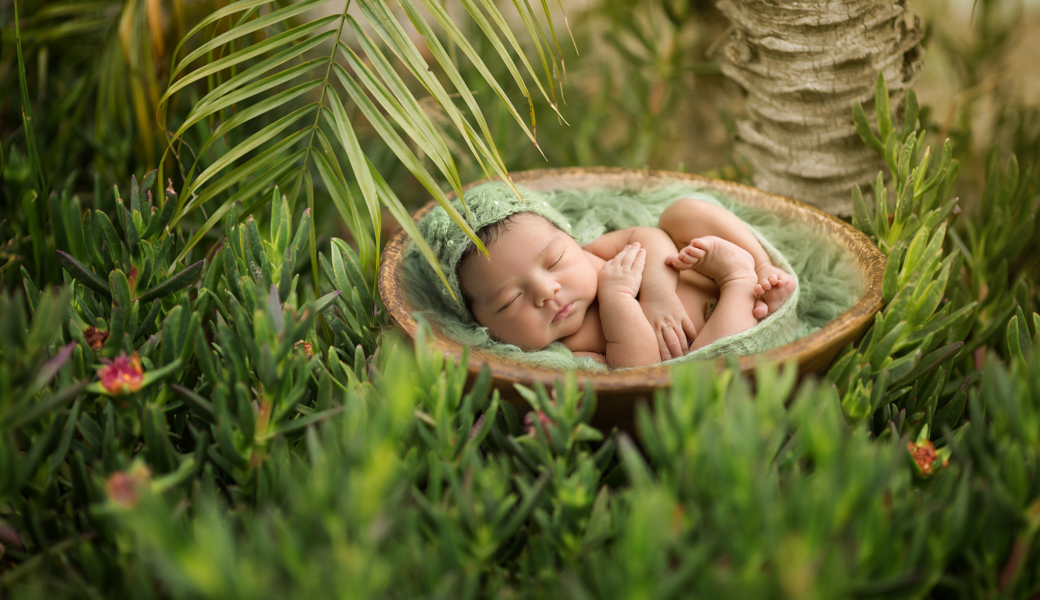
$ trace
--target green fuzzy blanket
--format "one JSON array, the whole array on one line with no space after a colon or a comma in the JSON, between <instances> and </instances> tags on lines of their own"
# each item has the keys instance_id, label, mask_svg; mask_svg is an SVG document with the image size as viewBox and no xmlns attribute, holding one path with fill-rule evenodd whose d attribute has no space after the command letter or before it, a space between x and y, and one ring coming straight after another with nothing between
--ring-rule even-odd
<instances>
[{"instance_id":1,"label":"green fuzzy blanket","mask_svg":"<svg viewBox=\"0 0 1040 600\"><path fill-rule=\"evenodd\" d=\"M730 210L749 225L777 266L797 277L798 287L781 308L749 330L725 338L667 363L708 359L724 355L757 353L791 342L814 331L853 305L866 289L852 256L832 239L813 233L807 224L785 221L776 213L739 203L715 191L682 182L648 190L558 190L536 193L567 218L573 227L570 232L581 246L610 231L636 226L656 226L661 213L677 199L693 198L718 205ZM524 351L514 345L493 341L486 330L473 322L465 323L442 304L447 301L440 282L432 282L420 274L422 257L412 246L405 254L404 267L406 294L422 315L457 342L543 367L557 369L603 370L608 368L588 358L575 357L563 344L557 342L540 351Z\"/></svg>"}]
</instances>

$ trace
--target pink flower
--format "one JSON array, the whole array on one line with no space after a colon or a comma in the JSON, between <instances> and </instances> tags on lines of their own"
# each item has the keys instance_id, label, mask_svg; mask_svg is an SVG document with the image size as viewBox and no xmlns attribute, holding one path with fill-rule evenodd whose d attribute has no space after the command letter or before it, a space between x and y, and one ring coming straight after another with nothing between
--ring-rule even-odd
<instances>
[{"instance_id":1,"label":"pink flower","mask_svg":"<svg viewBox=\"0 0 1040 600\"><path fill-rule=\"evenodd\" d=\"M135 353L130 357L122 354L113 361L107 361L98 371L98 376L103 387L111 394L116 395L134 392L141 388L144 376L137 354Z\"/></svg>"},{"instance_id":2,"label":"pink flower","mask_svg":"<svg viewBox=\"0 0 1040 600\"><path fill-rule=\"evenodd\" d=\"M530 436L537 437L536 426L540 425L543 431L548 435L548 427L555 424L544 411L539 410L528 412L525 416L525 424L526 433Z\"/></svg>"},{"instance_id":3,"label":"pink flower","mask_svg":"<svg viewBox=\"0 0 1040 600\"><path fill-rule=\"evenodd\" d=\"M538 410L531 410L525 416L525 428L528 435L534 437L536 436L536 425L540 424L543 431L548 435L547 426L556 424L552 421L544 411ZM550 404L556 406L556 389L550 389Z\"/></svg>"},{"instance_id":4,"label":"pink flower","mask_svg":"<svg viewBox=\"0 0 1040 600\"><path fill-rule=\"evenodd\" d=\"M151 477L150 471L146 465L135 462L128 471L117 471L107 478L105 485L107 495L110 501L124 508L132 508L137 504L140 492L147 486Z\"/></svg>"}]
</instances>

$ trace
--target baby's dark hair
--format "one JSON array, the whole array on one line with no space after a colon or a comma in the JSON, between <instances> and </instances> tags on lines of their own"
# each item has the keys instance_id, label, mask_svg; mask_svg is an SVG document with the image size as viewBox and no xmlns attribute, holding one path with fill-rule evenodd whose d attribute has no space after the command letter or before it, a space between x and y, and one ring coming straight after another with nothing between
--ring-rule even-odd
<instances>
[{"instance_id":1,"label":"baby's dark hair","mask_svg":"<svg viewBox=\"0 0 1040 600\"><path fill-rule=\"evenodd\" d=\"M501 233L508 230L517 216L524 214L530 214L541 217L557 229L563 230L553 221L535 213L517 212L509 215L498 221L486 225L475 232L478 239L484 244L485 248L491 245ZM467 307L471 307L472 299L463 285L461 274L463 266L470 257L478 252L475 244L471 244L461 256L456 266L456 275L462 295Z\"/></svg>"},{"instance_id":2,"label":"baby's dark hair","mask_svg":"<svg viewBox=\"0 0 1040 600\"><path fill-rule=\"evenodd\" d=\"M496 222L488 224L475 232L478 239L487 247L499 236L501 232L508 230L514 219L519 213L513 213ZM478 252L475 244L471 244L461 256L456 266L456 276L459 282L459 286L467 307L471 306L472 299L462 283L461 273L463 266L470 257Z\"/></svg>"}]
</instances>

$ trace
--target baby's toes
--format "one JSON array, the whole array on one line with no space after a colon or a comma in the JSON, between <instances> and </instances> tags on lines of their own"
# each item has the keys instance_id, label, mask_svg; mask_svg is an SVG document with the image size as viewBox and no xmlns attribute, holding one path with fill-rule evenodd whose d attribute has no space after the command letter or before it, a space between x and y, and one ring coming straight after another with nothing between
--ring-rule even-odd
<instances>
[{"instance_id":1,"label":"baby's toes","mask_svg":"<svg viewBox=\"0 0 1040 600\"><path fill-rule=\"evenodd\" d=\"M774 287L761 295L761 299L767 304L768 310L768 314L771 314L781 307L794 290L795 286L794 282L790 280L782 280L780 285Z\"/></svg>"},{"instance_id":2,"label":"baby's toes","mask_svg":"<svg viewBox=\"0 0 1040 600\"><path fill-rule=\"evenodd\" d=\"M753 316L757 319L761 319L768 315L770 311L767 303L759 299L758 301L757 299L753 308Z\"/></svg>"},{"instance_id":3,"label":"baby's toes","mask_svg":"<svg viewBox=\"0 0 1040 600\"><path fill-rule=\"evenodd\" d=\"M691 245L686 246L682 251L687 255L697 259L703 258L706 254L706 248L700 247L703 245L699 239L694 241Z\"/></svg>"},{"instance_id":4,"label":"baby's toes","mask_svg":"<svg viewBox=\"0 0 1040 600\"><path fill-rule=\"evenodd\" d=\"M684 252L680 251L679 253L671 255L667 258L666 263L667 264L678 270L688 270L698 261Z\"/></svg>"},{"instance_id":5,"label":"baby's toes","mask_svg":"<svg viewBox=\"0 0 1040 600\"><path fill-rule=\"evenodd\" d=\"M679 255L684 263L690 266L696 265L705 254L704 251L699 249L688 246L682 250Z\"/></svg>"},{"instance_id":6,"label":"baby's toes","mask_svg":"<svg viewBox=\"0 0 1040 600\"><path fill-rule=\"evenodd\" d=\"M711 236L703 238L694 238L686 248L702 257L716 246L713 239L709 239Z\"/></svg>"}]
</instances>

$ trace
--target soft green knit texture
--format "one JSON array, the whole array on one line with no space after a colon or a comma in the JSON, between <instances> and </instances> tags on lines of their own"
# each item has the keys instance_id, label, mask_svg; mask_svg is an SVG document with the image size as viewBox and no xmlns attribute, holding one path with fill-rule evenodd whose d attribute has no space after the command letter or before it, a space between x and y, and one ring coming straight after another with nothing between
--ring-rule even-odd
<instances>
[{"instance_id":1,"label":"soft green knit texture","mask_svg":"<svg viewBox=\"0 0 1040 600\"><path fill-rule=\"evenodd\" d=\"M661 213L677 199L692 198L721 206L733 212L749 226L778 267L793 275L799 283L795 291L780 308L753 328L720 340L668 363L756 353L788 343L812 332L854 304L865 288L852 257L842 246L826 236L816 235L806 223L787 221L770 211L740 203L716 191L683 182L650 189L563 189L540 193L518 185L522 201L502 182L480 185L466 192L465 199L474 231L518 212L533 212L551 220L583 246L609 231L637 226L656 226ZM407 250L403 261L406 291L412 304L443 333L459 343L547 368L601 370L607 368L589 358L576 357L559 341L540 351L525 351L515 346L493 340L486 329L477 323L462 299L457 274L459 260L472 243L441 207L436 208L420 221L419 231L431 246L458 300L453 300L445 286L412 243ZM464 213L461 203L455 199L455 208Z\"/></svg>"}]
</instances>

